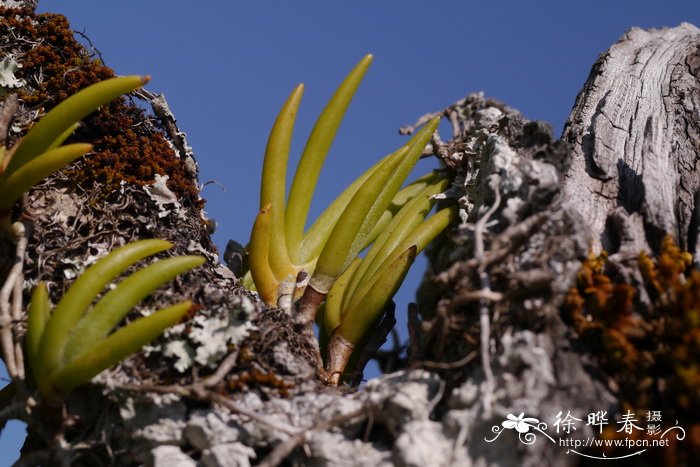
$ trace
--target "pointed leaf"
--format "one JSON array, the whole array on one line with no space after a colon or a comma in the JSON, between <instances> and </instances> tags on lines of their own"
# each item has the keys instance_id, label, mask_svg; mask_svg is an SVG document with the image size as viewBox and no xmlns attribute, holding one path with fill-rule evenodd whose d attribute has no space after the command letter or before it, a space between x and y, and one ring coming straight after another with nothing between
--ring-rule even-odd
<instances>
[{"instance_id":1,"label":"pointed leaf","mask_svg":"<svg viewBox=\"0 0 700 467\"><path fill-rule=\"evenodd\" d=\"M372 61L372 55L366 55L347 76L341 84L319 117L309 137L297 168L290 191L285 218L285 226L287 245L292 257L292 261L297 265L301 258L295 257L302 239L312 198L321 168L343 117L351 100L365 73Z\"/></svg>"},{"instance_id":2,"label":"pointed leaf","mask_svg":"<svg viewBox=\"0 0 700 467\"><path fill-rule=\"evenodd\" d=\"M333 332L340 324L342 312L342 306L347 288L353 278L355 273L358 269L363 261L361 258L356 258L343 274L341 274L330 289L325 303L324 314L325 331L329 337Z\"/></svg>"},{"instance_id":3,"label":"pointed leaf","mask_svg":"<svg viewBox=\"0 0 700 467\"><path fill-rule=\"evenodd\" d=\"M198 256L179 256L158 261L136 272L125 279L116 287L105 295L95 306L79 320L66 340L64 352L64 361L69 362L78 355L82 353L93 344L105 338L132 309L152 292L179 275L204 263L205 258Z\"/></svg>"},{"instance_id":4,"label":"pointed leaf","mask_svg":"<svg viewBox=\"0 0 700 467\"><path fill-rule=\"evenodd\" d=\"M309 285L319 292L323 294L328 292L333 282L349 265L356 255L351 250L373 204L377 199L386 183L401 162L399 159L391 159L375 170L352 199L334 227L319 257L314 273L311 278ZM405 154L407 148L402 148L401 152Z\"/></svg>"},{"instance_id":5,"label":"pointed leaf","mask_svg":"<svg viewBox=\"0 0 700 467\"><path fill-rule=\"evenodd\" d=\"M402 157L400 150L386 156L376 163L348 186L323 212L316 220L305 235L300 247L301 264L317 259L335 224L355 194L377 168L391 158ZM382 215L366 242L363 249L376 239L379 234L403 205L437 177L436 172L431 172L416 180L399 191L396 195L387 209Z\"/></svg>"},{"instance_id":6,"label":"pointed leaf","mask_svg":"<svg viewBox=\"0 0 700 467\"><path fill-rule=\"evenodd\" d=\"M408 249L415 246L417 255L419 253L457 217L458 210L454 207L442 209L421 223L402 240L396 248L382 261L374 274L364 276L358 284L349 302L345 308L347 310L357 308L363 299L363 291L373 286L373 284L380 280L384 270L394 262Z\"/></svg>"},{"instance_id":7,"label":"pointed leaf","mask_svg":"<svg viewBox=\"0 0 700 467\"><path fill-rule=\"evenodd\" d=\"M415 197L416 194L426 187L428 183L437 179L437 174L434 172L430 172L401 189L395 196L388 208L384 211L372 230L365 240L361 250L363 250L372 244L386 228L395 216L405 204Z\"/></svg>"},{"instance_id":8,"label":"pointed leaf","mask_svg":"<svg viewBox=\"0 0 700 467\"><path fill-rule=\"evenodd\" d=\"M349 185L323 212L316 220L305 235L300 246L300 258L302 263L308 262L318 257L333 229L338 220L349 203L357 192L376 169L391 159L399 157L403 154L400 150L386 156L366 171Z\"/></svg>"},{"instance_id":9,"label":"pointed leaf","mask_svg":"<svg viewBox=\"0 0 700 467\"><path fill-rule=\"evenodd\" d=\"M440 179L428 185L415 195L394 217L374 243L366 255L361 266L354 275L348 287L343 304L347 306L350 297L362 279L371 277L376 272L383 262L420 223L426 218L436 201L430 196L442 192L449 184L448 179Z\"/></svg>"},{"instance_id":10,"label":"pointed leaf","mask_svg":"<svg viewBox=\"0 0 700 467\"><path fill-rule=\"evenodd\" d=\"M4 179L0 184L0 213L10 210L17 200L26 192L39 182L72 161L92 150L92 144L72 144L48 151L16 170L9 169L5 173Z\"/></svg>"},{"instance_id":11,"label":"pointed leaf","mask_svg":"<svg viewBox=\"0 0 700 467\"><path fill-rule=\"evenodd\" d=\"M289 258L285 236L285 207L286 173L288 159L294 125L299 105L304 89L303 85L299 85L293 91L280 111L271 131L266 149L263 166L260 202L260 208L271 205L271 218L270 222L271 236L276 240L270 244L269 254L270 258L269 263L271 268L279 280L283 280L290 274L295 274Z\"/></svg>"},{"instance_id":12,"label":"pointed leaf","mask_svg":"<svg viewBox=\"0 0 700 467\"><path fill-rule=\"evenodd\" d=\"M394 295L400 286L416 256L416 247L412 245L390 263L383 266L377 276L377 280L372 284L368 284L366 291L357 289L362 295L361 300L353 301L342 318L340 325L334 332L353 344L359 343L370 327L380 315L386 304Z\"/></svg>"},{"instance_id":13,"label":"pointed leaf","mask_svg":"<svg viewBox=\"0 0 700 467\"><path fill-rule=\"evenodd\" d=\"M113 251L90 267L72 285L56 307L49 320L44 331L40 347L40 359L45 365L44 370L50 374L61 366L65 342L73 327L85 312L87 308L107 284L133 264L146 257L171 248L172 244L166 241L153 239L134 242L121 247Z\"/></svg>"},{"instance_id":14,"label":"pointed leaf","mask_svg":"<svg viewBox=\"0 0 700 467\"><path fill-rule=\"evenodd\" d=\"M408 147L404 148L405 154L401 159L381 166L371 175L362 187L355 195L337 222L329 239L321 253L310 284L318 292L327 293L332 283L349 265L359 253L380 217L387 208L415 164L438 124L440 118L435 118L412 138Z\"/></svg>"},{"instance_id":15,"label":"pointed leaf","mask_svg":"<svg viewBox=\"0 0 700 467\"><path fill-rule=\"evenodd\" d=\"M268 204L261 210L256 218L252 232L249 247L250 258L249 262L251 275L257 290L263 300L270 306L276 306L279 283L272 270L269 263L269 253L271 238L270 219L271 221L271 205Z\"/></svg>"},{"instance_id":16,"label":"pointed leaf","mask_svg":"<svg viewBox=\"0 0 700 467\"><path fill-rule=\"evenodd\" d=\"M160 310L146 317L139 319L116 331L105 339L98 342L54 373L51 378L53 385L63 393L67 393L79 385L89 382L92 378L104 370L118 363L163 333L165 329L179 322L186 314L192 305L192 301L186 301Z\"/></svg>"},{"instance_id":17,"label":"pointed leaf","mask_svg":"<svg viewBox=\"0 0 700 467\"><path fill-rule=\"evenodd\" d=\"M400 163L396 170L387 181L380 194L373 204L353 245L352 249L353 255L357 254L364 248L367 243L367 239L372 232L376 224L395 196L414 167L437 127L441 118L437 117L431 121L409 141L409 148L405 156Z\"/></svg>"},{"instance_id":18,"label":"pointed leaf","mask_svg":"<svg viewBox=\"0 0 700 467\"><path fill-rule=\"evenodd\" d=\"M151 77L133 76L126 76L106 80L92 85L76 93L60 103L45 115L27 134L20 143L8 166L8 170L16 170L40 154L44 152L73 125L103 105L121 95L137 89L149 81Z\"/></svg>"},{"instance_id":19,"label":"pointed leaf","mask_svg":"<svg viewBox=\"0 0 700 467\"><path fill-rule=\"evenodd\" d=\"M77 122L72 125L65 130L58 138L53 141L47 149L47 151L60 147L65 141L67 139L71 136L80 125L81 123Z\"/></svg>"},{"instance_id":20,"label":"pointed leaf","mask_svg":"<svg viewBox=\"0 0 700 467\"><path fill-rule=\"evenodd\" d=\"M247 289L251 291L256 291L255 285L252 278L252 274L250 270L250 268L245 274L241 280L241 284Z\"/></svg>"},{"instance_id":21,"label":"pointed leaf","mask_svg":"<svg viewBox=\"0 0 700 467\"><path fill-rule=\"evenodd\" d=\"M45 282L40 282L35 288L32 294L31 302L27 311L27 331L25 341L27 355L34 379L37 385L43 393L50 392L50 382L47 377L47 373L43 370L44 366L41 361L39 352L41 340L46 324L50 316L50 309L48 293Z\"/></svg>"},{"instance_id":22,"label":"pointed leaf","mask_svg":"<svg viewBox=\"0 0 700 467\"><path fill-rule=\"evenodd\" d=\"M427 187L442 179L441 175L437 172L431 171L415 180L400 190L392 200L389 209L396 213L420 193Z\"/></svg>"}]
</instances>

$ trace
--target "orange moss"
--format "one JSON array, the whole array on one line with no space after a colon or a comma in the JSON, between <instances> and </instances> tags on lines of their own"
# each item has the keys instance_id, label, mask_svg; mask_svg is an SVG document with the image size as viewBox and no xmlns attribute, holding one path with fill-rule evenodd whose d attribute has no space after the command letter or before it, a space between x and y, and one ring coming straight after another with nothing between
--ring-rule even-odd
<instances>
[{"instance_id":1,"label":"orange moss","mask_svg":"<svg viewBox=\"0 0 700 467\"><path fill-rule=\"evenodd\" d=\"M253 388L258 388L263 387L277 391L280 396L285 397L289 397L289 390L295 386L287 382L280 376L270 370L264 371L255 366L249 370L245 370L239 373L231 375L227 378L226 386L228 391L233 392L242 392L251 390Z\"/></svg>"},{"instance_id":2,"label":"orange moss","mask_svg":"<svg viewBox=\"0 0 700 467\"><path fill-rule=\"evenodd\" d=\"M132 184L145 185L154 182L154 174L169 175L168 187L177 194L184 204L201 207L196 184L161 132L148 125L141 124L146 118L143 111L125 98L119 98L86 118L82 127L71 137L72 141L91 142L94 146L94 152L69 168L67 172L75 183L83 186L95 183L103 184L105 193L117 188L122 181ZM92 58L86 49L76 41L65 16L54 14L34 15L24 11L0 9L0 34L12 34L28 39L23 42L20 58L21 68L17 74L28 84L18 93L26 106L45 112L72 94L92 84L114 76L114 72L96 59Z\"/></svg>"},{"instance_id":3,"label":"orange moss","mask_svg":"<svg viewBox=\"0 0 700 467\"><path fill-rule=\"evenodd\" d=\"M606 268L607 255L604 251L600 256L591 255L583 262L575 287L571 289L565 300L564 316L599 360L603 369L618 384L621 407L638 413L649 410L661 410L667 422L672 423L676 420L687 430L700 430L700 319L700 271L692 266L692 256L678 247L670 234L663 240L660 253L656 259L640 252L637 263L643 278L642 291L627 283ZM700 454L700 443L694 443L691 438L688 445L677 444L678 455ZM643 291L650 299L651 306L643 306L639 298Z\"/></svg>"}]
</instances>

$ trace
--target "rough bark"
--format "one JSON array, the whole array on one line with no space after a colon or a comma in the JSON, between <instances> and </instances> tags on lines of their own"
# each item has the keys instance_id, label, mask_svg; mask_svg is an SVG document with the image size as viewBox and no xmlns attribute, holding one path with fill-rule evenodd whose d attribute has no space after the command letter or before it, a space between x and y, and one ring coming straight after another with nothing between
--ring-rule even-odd
<instances>
[{"instance_id":1,"label":"rough bark","mask_svg":"<svg viewBox=\"0 0 700 467\"><path fill-rule=\"evenodd\" d=\"M2 416L16 416L28 422L29 435L19 465L152 465L156 466L291 465L576 465L583 459L545 440L526 446L509 433L489 442L508 415L522 413L550 423L557 410L586 413L604 409L614 414L620 399L613 377L581 343L574 327L562 317L562 307L591 246L604 246L623 277L638 285L644 280L631 258L643 249L659 251L662 234L670 232L697 254L698 225L695 202L700 180L693 172L700 151L699 30L688 24L677 28L651 31L632 30L598 60L572 111L561 141L554 141L546 124L529 121L512 108L475 94L442 111L453 122L454 136L447 144L436 137L431 146L454 181L444 200L461 204L461 222L430 249L430 268L411 316L410 354L399 362L402 369L369 382L362 390L327 388L315 379L312 356L285 313L265 309L219 262L197 199L187 187L197 186L195 162L164 101L146 93L157 117L144 117L139 136L161 135L147 143L166 164L166 173L152 172L135 179L123 170L108 191L102 178L76 184L75 175L88 172L83 162L35 187L14 215L28 228L28 247L23 270L24 306L29 288L39 280L49 281L54 303L81 269L97 256L131 239L157 237L174 241L176 253L198 252L208 257L207 265L188 274L168 291L155 294L143 307L155 307L187 296L201 306L195 316L156 343L68 396L63 407L48 407L27 384L28 394L18 393ZM78 137L95 138L109 122L97 115ZM2 50L24 58L37 43L20 41ZM26 66L23 89L29 95L37 91L37 81ZM2 326L20 341L23 331L22 321ZM11 259L17 243L4 240L3 258ZM126 101L117 110L130 118L137 118ZM46 21L21 10L28 22ZM641 295L638 302L652 306L653 298ZM42 110L26 101L24 110ZM3 284L8 270L0 268Z\"/></svg>"},{"instance_id":2,"label":"rough bark","mask_svg":"<svg viewBox=\"0 0 700 467\"><path fill-rule=\"evenodd\" d=\"M564 184L566 196L577 200L576 208L590 221L592 230L602 247L611 252L626 249L637 252L643 249L658 250L663 235L673 233L682 245L697 255L698 247L698 219L696 201L700 180L697 175L698 143L700 127L700 92L697 81L700 74L700 49L698 43L698 28L689 24L683 24L677 28L647 31L635 28L629 31L596 62L568 120L562 139L570 143L572 150L572 165Z\"/></svg>"}]
</instances>

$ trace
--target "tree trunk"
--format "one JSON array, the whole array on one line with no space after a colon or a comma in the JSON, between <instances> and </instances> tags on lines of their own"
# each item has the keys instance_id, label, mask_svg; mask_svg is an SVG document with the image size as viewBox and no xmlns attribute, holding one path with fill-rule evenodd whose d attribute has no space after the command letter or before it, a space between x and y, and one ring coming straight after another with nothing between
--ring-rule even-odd
<instances>
[{"instance_id":1,"label":"tree trunk","mask_svg":"<svg viewBox=\"0 0 700 467\"><path fill-rule=\"evenodd\" d=\"M572 150L572 169L567 173L564 189L567 196L577 200L576 207L589 221L595 237L609 253L623 251L659 250L662 238L669 233L673 234L684 248L697 255L698 248L698 217L696 201L700 180L696 173L700 122L700 102L698 84L700 73L700 47L698 43L698 29L690 24L684 24L676 28L646 31L639 29L630 30L596 62L567 122L562 139L570 143Z\"/></svg>"},{"instance_id":2,"label":"tree trunk","mask_svg":"<svg viewBox=\"0 0 700 467\"><path fill-rule=\"evenodd\" d=\"M175 243L174 253L202 253L209 261L147 300L132 315L189 297L199 305L194 316L142 351L67 396L59 408L42 401L26 377L20 351L3 356L17 365L12 400L0 412L0 422L13 417L27 421L29 434L18 465L152 465L156 466L305 465L576 465L587 460L558 442L568 435L554 423L558 411L581 419L571 439L600 435L596 427L586 426L587 414L605 410L615 430L615 416L630 408L668 410L694 438L640 458L642 462L688 462L698 446L700 407L696 378L667 362L676 361L684 370L698 364L698 324L690 315L700 282L666 234L697 256L699 235L696 201L700 180L692 171L700 151L700 30L686 23L674 29L630 31L598 60L572 111L561 141L553 140L548 125L531 121L501 103L474 94L440 112L453 122L454 136L445 144L436 135L431 146L454 181L443 202L459 202L462 221L429 248L430 266L419 294L419 304L409 310L411 341L398 370L371 381L360 390L328 388L315 378L313 353L285 313L267 309L219 262L202 213L195 160L163 97L144 92L136 95L153 105L154 116L144 116L129 99L119 100L89 117L74 139L94 143L95 152L31 190L13 216L27 232L1 242L0 284L10 292L20 280L22 293L9 294L0 308L26 307L30 289L40 280L48 282L54 305L84 267L113 248L137 238L163 238ZM113 74L75 42L62 16L34 14L28 10L3 9L0 19L2 49L24 66L16 71L21 108L14 122L23 129L66 95ZM24 315L0 324L18 351L25 330ZM12 262L23 264L19 278L8 273ZM530 423L529 434L508 430ZM608 258L587 255L605 248ZM538 421L515 420L519 413Z\"/></svg>"}]
</instances>

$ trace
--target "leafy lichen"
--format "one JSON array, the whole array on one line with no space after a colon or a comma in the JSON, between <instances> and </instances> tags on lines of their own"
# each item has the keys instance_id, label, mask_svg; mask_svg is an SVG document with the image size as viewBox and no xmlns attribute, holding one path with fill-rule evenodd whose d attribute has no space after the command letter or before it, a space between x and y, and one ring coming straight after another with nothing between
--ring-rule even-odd
<instances>
[{"instance_id":1,"label":"leafy lichen","mask_svg":"<svg viewBox=\"0 0 700 467\"><path fill-rule=\"evenodd\" d=\"M174 359L174 367L178 372L183 373L194 365L214 369L221 360L229 351L232 346L239 346L247 336L253 326L247 318L254 311L254 304L246 297L234 297L229 307L224 310L219 310L211 316L206 316L202 314L195 315L188 323L186 333L176 327L172 328L172 338L164 345L163 354ZM182 337L174 337L178 335Z\"/></svg>"}]
</instances>

